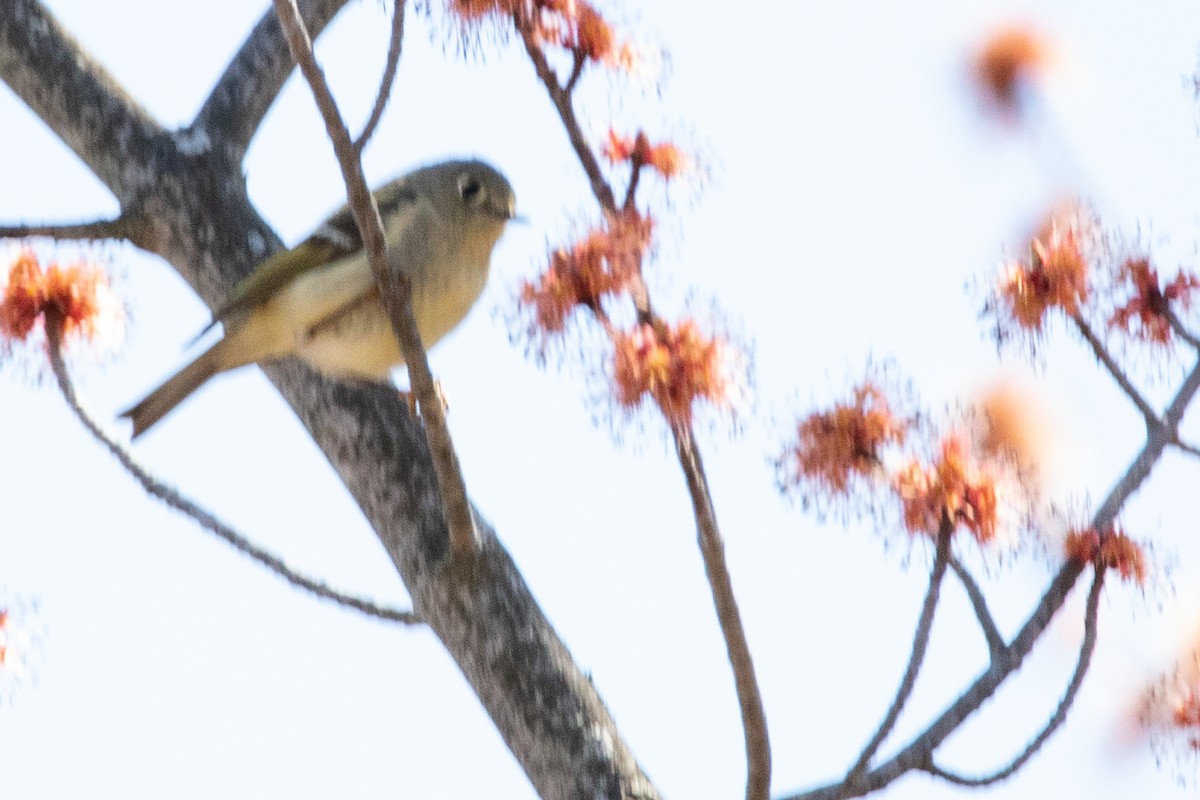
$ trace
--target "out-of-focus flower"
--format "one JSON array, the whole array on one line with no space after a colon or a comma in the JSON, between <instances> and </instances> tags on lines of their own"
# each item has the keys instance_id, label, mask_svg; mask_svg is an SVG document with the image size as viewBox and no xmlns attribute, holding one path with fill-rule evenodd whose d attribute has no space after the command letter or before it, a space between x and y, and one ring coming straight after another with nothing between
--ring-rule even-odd
<instances>
[{"instance_id":1,"label":"out-of-focus flower","mask_svg":"<svg viewBox=\"0 0 1200 800\"><path fill-rule=\"evenodd\" d=\"M1195 638L1185 650L1172 668L1144 688L1138 703L1137 721L1142 730L1149 735L1151 743L1160 759L1169 760L1172 756L1194 765L1200 756L1200 638Z\"/></svg>"},{"instance_id":2,"label":"out-of-focus flower","mask_svg":"<svg viewBox=\"0 0 1200 800\"><path fill-rule=\"evenodd\" d=\"M0 586L0 706L9 700L25 683L35 678L41 655L40 637L35 627L31 627L32 619L37 610L36 602L24 601L20 598L8 597Z\"/></svg>"},{"instance_id":3,"label":"out-of-focus flower","mask_svg":"<svg viewBox=\"0 0 1200 800\"><path fill-rule=\"evenodd\" d=\"M988 105L1007 118L1016 118L1021 112L1022 93L1041 78L1051 63L1051 50L1044 38L1029 27L1021 25L1010 25L994 31L980 47L974 59L972 78L977 91Z\"/></svg>"},{"instance_id":4,"label":"out-of-focus flower","mask_svg":"<svg viewBox=\"0 0 1200 800\"><path fill-rule=\"evenodd\" d=\"M913 459L894 476L894 487L902 505L904 524L910 533L934 536L946 525L953 529L963 526L982 544L996 540L998 523L998 507L997 478L973 458L965 436L954 434L943 440L938 457L929 465Z\"/></svg>"},{"instance_id":5,"label":"out-of-focus flower","mask_svg":"<svg viewBox=\"0 0 1200 800\"><path fill-rule=\"evenodd\" d=\"M1039 395L1010 378L995 382L983 390L976 403L982 415L979 445L980 452L989 459L1008 460L1014 464L1020 477L1030 489L1038 489L1053 455L1053 435L1047 410Z\"/></svg>"},{"instance_id":6,"label":"out-of-focus flower","mask_svg":"<svg viewBox=\"0 0 1200 800\"><path fill-rule=\"evenodd\" d=\"M451 13L466 22L473 22L492 15L512 13L521 4L520 0L450 0L448 7Z\"/></svg>"},{"instance_id":7,"label":"out-of-focus flower","mask_svg":"<svg viewBox=\"0 0 1200 800\"><path fill-rule=\"evenodd\" d=\"M0 285L0 339L9 343L27 340L40 322L44 325L49 317L60 327L64 346L76 341L103 344L110 347L120 342L124 331L124 311L112 290L106 273L97 265L86 262L65 266L54 263L44 269L31 250L21 251L7 270Z\"/></svg>"},{"instance_id":8,"label":"out-of-focus flower","mask_svg":"<svg viewBox=\"0 0 1200 800\"><path fill-rule=\"evenodd\" d=\"M869 478L878 473L882 465L882 451L886 446L903 444L912 421L896 415L884 391L872 381L867 381L854 389L851 401L835 404L831 410L811 414L797 423L795 440L776 461L781 489L796 488L804 492L831 498L848 492L855 477Z\"/></svg>"},{"instance_id":9,"label":"out-of-focus flower","mask_svg":"<svg viewBox=\"0 0 1200 800\"><path fill-rule=\"evenodd\" d=\"M504 17L516 17L520 29L538 41L567 49L590 62L601 63L629 70L636 69L639 58L636 49L629 43L620 42L610 23L586 0L450 0L448 8L452 14L468 27L487 20L499 20Z\"/></svg>"},{"instance_id":10,"label":"out-of-focus flower","mask_svg":"<svg viewBox=\"0 0 1200 800\"><path fill-rule=\"evenodd\" d=\"M524 282L519 293L519 303L532 312L532 334L541 337L562 332L571 313L579 307L600 310L603 297L625 293L639 280L643 257L649 247L653 231L652 218L631 212L613 217L603 227L593 230L573 245L552 251L548 269L537 280Z\"/></svg>"},{"instance_id":11,"label":"out-of-focus flower","mask_svg":"<svg viewBox=\"0 0 1200 800\"><path fill-rule=\"evenodd\" d=\"M1091 527L1069 531L1065 538L1064 548L1067 559L1087 564L1098 562L1107 568L1114 569L1124 581L1145 584L1147 573L1147 559L1143 547L1128 537L1124 532L1117 528L1102 534Z\"/></svg>"},{"instance_id":12,"label":"out-of-focus flower","mask_svg":"<svg viewBox=\"0 0 1200 800\"><path fill-rule=\"evenodd\" d=\"M1007 264L996 288L996 300L991 305L1000 326L1012 321L1021 330L1034 333L1042 332L1046 313L1051 309L1058 309L1070 316L1077 315L1089 296L1089 264L1084 252L1083 239L1086 222L1077 212L1069 216L1052 216L1031 241L1029 261L1015 261Z\"/></svg>"},{"instance_id":13,"label":"out-of-focus flower","mask_svg":"<svg viewBox=\"0 0 1200 800\"><path fill-rule=\"evenodd\" d=\"M702 399L719 408L728 407L736 384L735 358L728 341L703 333L693 320L685 320L674 326L642 324L627 332L613 332L612 378L615 398L620 407L630 410L640 405L644 397L650 397L673 427L683 428L691 423L696 401Z\"/></svg>"},{"instance_id":14,"label":"out-of-focus flower","mask_svg":"<svg viewBox=\"0 0 1200 800\"><path fill-rule=\"evenodd\" d=\"M1130 295L1128 300L1115 309L1108 322L1110 328L1124 331L1137 338L1153 343L1166 344L1171 341L1173 331L1170 319L1172 305L1185 309L1190 306L1194 293L1200 286L1200 278L1193 274L1181 271L1172 281L1163 286L1157 273L1147 257L1126 258L1117 275L1117 287L1127 289Z\"/></svg>"},{"instance_id":15,"label":"out-of-focus flower","mask_svg":"<svg viewBox=\"0 0 1200 800\"><path fill-rule=\"evenodd\" d=\"M632 137L610 130L602 149L603 154L612 163L628 162L646 165L658 172L664 179L668 180L692 169L694 165L694 161L675 145L669 142L663 142L652 145L645 133L640 131Z\"/></svg>"}]
</instances>

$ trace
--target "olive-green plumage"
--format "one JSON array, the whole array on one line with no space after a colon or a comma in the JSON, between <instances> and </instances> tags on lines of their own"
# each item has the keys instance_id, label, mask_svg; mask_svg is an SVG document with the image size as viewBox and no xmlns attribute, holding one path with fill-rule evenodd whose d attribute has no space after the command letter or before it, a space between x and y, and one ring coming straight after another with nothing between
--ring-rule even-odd
<instances>
[{"instance_id":1,"label":"olive-green plumage","mask_svg":"<svg viewBox=\"0 0 1200 800\"><path fill-rule=\"evenodd\" d=\"M219 371L298 354L318 370L331 375L383 380L404 360L381 302L351 211L343 207L298 246L268 258L234 288L226 305L215 313L212 325L224 323L225 336L123 415L133 420L134 436L140 435ZM464 318L485 287L492 251L507 222L515 217L515 198L509 182L495 169L480 161L451 161L419 169L375 191L388 247L389 268L410 278L413 312L424 345L432 346Z\"/></svg>"}]
</instances>

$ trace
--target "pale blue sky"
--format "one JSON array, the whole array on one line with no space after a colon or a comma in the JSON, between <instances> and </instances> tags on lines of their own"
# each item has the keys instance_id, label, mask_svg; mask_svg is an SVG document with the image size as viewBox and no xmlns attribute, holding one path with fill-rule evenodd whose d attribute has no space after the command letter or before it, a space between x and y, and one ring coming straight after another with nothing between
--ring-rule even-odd
<instances>
[{"instance_id":1,"label":"pale blue sky","mask_svg":"<svg viewBox=\"0 0 1200 800\"><path fill-rule=\"evenodd\" d=\"M651 86L636 97L595 75L584 84L587 130L599 136L614 118L696 147L714 172L702 193L677 190L655 279L665 307L714 299L755 345L759 398L739 439L717 433L702 442L772 729L775 795L834 778L857 754L895 690L925 582L925 555L896 532L821 526L776 496L769 462L781 424L808 402L842 389L870 355L893 357L937 407L980 385L998 365L964 282L988 272L1054 198L1085 189L1105 217L1131 234L1139 226L1173 258L1194 258L1200 178L1195 106L1188 87L1200 44L1200 9L1188 2L693 3L663 0L637 6L627 19L642 40L664 45L672 58L660 101ZM54 392L0 366L0 588L40 599L44 642L37 683L0 708L0 785L8 798L531 797L528 783L433 635L374 623L298 593L146 496L77 425ZM477 311L434 354L471 495L497 529L580 665L590 673L644 767L669 798L740 797L744 770L736 701L697 550L683 483L655 424L613 435L585 399L595 388L578 370L539 370L507 336L512 287L539 266L546 246L595 213L550 106L518 48L491 48L483 65L443 55L449 36L412 15L395 99L365 159L372 181L445 156L481 155L508 173L530 225L510 230L497 250L492 283ZM290 562L339 586L404 605L405 590L352 502L264 378L252 368L215 381L136 445L147 465ZM989 798L1184 796L1144 751L1121 749L1116 725L1147 670L1164 663L1197 601L1199 551L1188 525L1198 465L1170 457L1130 507L1126 522L1178 565L1171 591L1107 590L1098 659L1070 722L1027 769ZM186 123L267 3L59 0L49 3L66 26L164 123ZM167 266L122 247L109 249L134 315L128 345L114 363L81 374L90 405L109 417L177 367L208 313ZM1055 482L1060 498L1082 505L1105 494L1139 445L1138 419L1078 345L1062 337L1047 350L1045 377L1068 449ZM294 242L342 200L340 178L307 89L293 79L266 120L245 164L252 197L286 241ZM969 50L998 21L1032 20L1059 44L1062 57L1046 102L1054 133L1035 140L987 128L962 78ZM0 88L0 220L85 219L114 212L115 203L8 91ZM1048 715L1072 668L1082 606L1077 597L1024 672L948 748L947 764L968 772L1006 763ZM320 41L319 53L349 119L366 116L385 49L387 29L377 3L353 4ZM901 743L981 669L984 653L960 592L951 588L937 620L930 663L894 742ZM1028 557L993 571L989 585L1002 626L1020 622L1048 579L1045 563ZM910 777L887 797L947 799L961 793Z\"/></svg>"}]
</instances>

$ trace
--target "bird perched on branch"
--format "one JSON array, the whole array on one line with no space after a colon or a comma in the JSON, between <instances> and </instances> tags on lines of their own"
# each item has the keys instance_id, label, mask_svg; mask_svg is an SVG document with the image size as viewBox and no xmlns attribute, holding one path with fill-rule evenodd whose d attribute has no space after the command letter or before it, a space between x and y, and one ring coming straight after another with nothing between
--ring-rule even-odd
<instances>
[{"instance_id":1,"label":"bird perched on branch","mask_svg":"<svg viewBox=\"0 0 1200 800\"><path fill-rule=\"evenodd\" d=\"M219 322L225 325L224 337L122 415L132 420L136 437L153 425L215 374L247 364L298 355L317 370L333 376L386 380L393 368L404 363L350 208L344 206L298 246L271 256L234 288L226 305L215 312L210 328ZM431 347L462 320L479 297L486 283L492 252L507 223L516 217L514 192L504 175L482 161L449 161L421 168L390 182L374 192L388 246L388 268L411 281L413 314L424 346Z\"/></svg>"}]
</instances>

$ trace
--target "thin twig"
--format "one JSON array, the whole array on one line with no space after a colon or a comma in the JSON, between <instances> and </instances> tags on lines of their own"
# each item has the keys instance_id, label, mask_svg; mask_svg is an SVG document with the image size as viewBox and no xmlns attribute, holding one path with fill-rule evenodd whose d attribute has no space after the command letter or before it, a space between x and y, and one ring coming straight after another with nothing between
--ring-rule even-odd
<instances>
[{"instance_id":1,"label":"thin twig","mask_svg":"<svg viewBox=\"0 0 1200 800\"><path fill-rule=\"evenodd\" d=\"M1081 334L1091 347L1096 357L1114 380L1143 416L1147 425L1151 427L1161 424L1161 420L1145 398L1138 391L1087 323L1078 315L1072 315L1072 320Z\"/></svg>"},{"instance_id":2,"label":"thin twig","mask_svg":"<svg viewBox=\"0 0 1200 800\"><path fill-rule=\"evenodd\" d=\"M915 633L909 660L895 697L878 729L864 748L855 764L848 773L847 781L864 772L880 746L893 729L915 686L928 645L934 616L940 597L940 589L947 565L951 557L951 537L953 526L949 518L944 515L937 537L936 552L928 587Z\"/></svg>"},{"instance_id":3,"label":"thin twig","mask_svg":"<svg viewBox=\"0 0 1200 800\"><path fill-rule=\"evenodd\" d=\"M724 546L716 519L700 454L689 429L672 427L679 459L687 482L697 526L698 539L722 632L733 671L744 731L748 773L746 791L746 800L766 800L770 794L771 753L765 713L754 667L724 554Z\"/></svg>"},{"instance_id":4,"label":"thin twig","mask_svg":"<svg viewBox=\"0 0 1200 800\"><path fill-rule=\"evenodd\" d=\"M590 182L593 194L606 212L614 215L617 209L613 192L604 177L598 161L591 149L574 112L571 91L575 84L570 82L565 89L559 82L558 76L548 62L537 36L521 11L513 13L514 24L521 37L538 76L542 82L558 112L572 146Z\"/></svg>"},{"instance_id":5,"label":"thin twig","mask_svg":"<svg viewBox=\"0 0 1200 800\"><path fill-rule=\"evenodd\" d=\"M1185 327L1173 310L1166 308L1166 317L1174 333L1196 350L1200 350L1200 340Z\"/></svg>"},{"instance_id":6,"label":"thin twig","mask_svg":"<svg viewBox=\"0 0 1200 800\"><path fill-rule=\"evenodd\" d=\"M294 0L273 0L293 57L310 86L317 106L323 118L346 184L349 204L362 237L370 264L380 288L380 294L403 353L413 393L417 396L431 458L441 495L452 552L458 557L478 553L479 541L461 470L411 307L411 284L403 274L394 274L387 268L386 245L378 209L365 181L360 160L321 69L316 61L311 42Z\"/></svg>"},{"instance_id":7,"label":"thin twig","mask_svg":"<svg viewBox=\"0 0 1200 800\"><path fill-rule=\"evenodd\" d=\"M1200 458L1200 449L1195 446L1178 439L1176 439L1173 443L1176 448L1187 454Z\"/></svg>"},{"instance_id":8,"label":"thin twig","mask_svg":"<svg viewBox=\"0 0 1200 800\"><path fill-rule=\"evenodd\" d=\"M979 787L999 782L1012 776L1036 753L1065 720L1077 696L1089 667L1098 637L1098 607L1105 571L1103 565L1098 565L1087 600L1084 624L1084 636L1076 669L1060 703L1046 725L1018 756L1004 768L985 776L967 777L942 769L931 762L926 771L949 782L964 786Z\"/></svg>"},{"instance_id":9,"label":"thin twig","mask_svg":"<svg viewBox=\"0 0 1200 800\"><path fill-rule=\"evenodd\" d=\"M582 74L586 61L584 53L580 51L576 51L573 55L573 60L572 69L564 88L565 92L569 95L574 91Z\"/></svg>"},{"instance_id":10,"label":"thin twig","mask_svg":"<svg viewBox=\"0 0 1200 800\"><path fill-rule=\"evenodd\" d=\"M366 144L374 133L389 99L396 74L402 45L406 0L395 0L391 35L385 68L372 112L360 135L354 142L354 149L360 156Z\"/></svg>"},{"instance_id":11,"label":"thin twig","mask_svg":"<svg viewBox=\"0 0 1200 800\"><path fill-rule=\"evenodd\" d=\"M251 542L198 504L180 494L177 490L151 474L137 462L129 451L106 432L79 398L62 356L61 321L53 311L47 311L45 318L46 343L51 367L59 388L69 407L83 425L141 485L145 491L192 519L198 524L293 585L326 600L376 618L407 625L422 624L415 612L380 606L367 600L340 592L315 579L303 575L290 568L278 557Z\"/></svg>"},{"instance_id":12,"label":"thin twig","mask_svg":"<svg viewBox=\"0 0 1200 800\"><path fill-rule=\"evenodd\" d=\"M624 200L623 207L626 212L632 211L635 207L636 192L639 182L641 172L644 165L640 157L635 155L631 163L631 173Z\"/></svg>"},{"instance_id":13,"label":"thin twig","mask_svg":"<svg viewBox=\"0 0 1200 800\"><path fill-rule=\"evenodd\" d=\"M0 239L11 239L37 237L46 237L61 240L86 240L90 241L111 240L131 241L131 221L123 215L112 219L77 223L55 223L0 225Z\"/></svg>"},{"instance_id":14,"label":"thin twig","mask_svg":"<svg viewBox=\"0 0 1200 800\"><path fill-rule=\"evenodd\" d=\"M1002 654L1006 647L1005 643L992 616L981 588L970 573L958 558L951 553L949 565L961 583L968 596L985 639L992 659L996 659Z\"/></svg>"}]
</instances>

